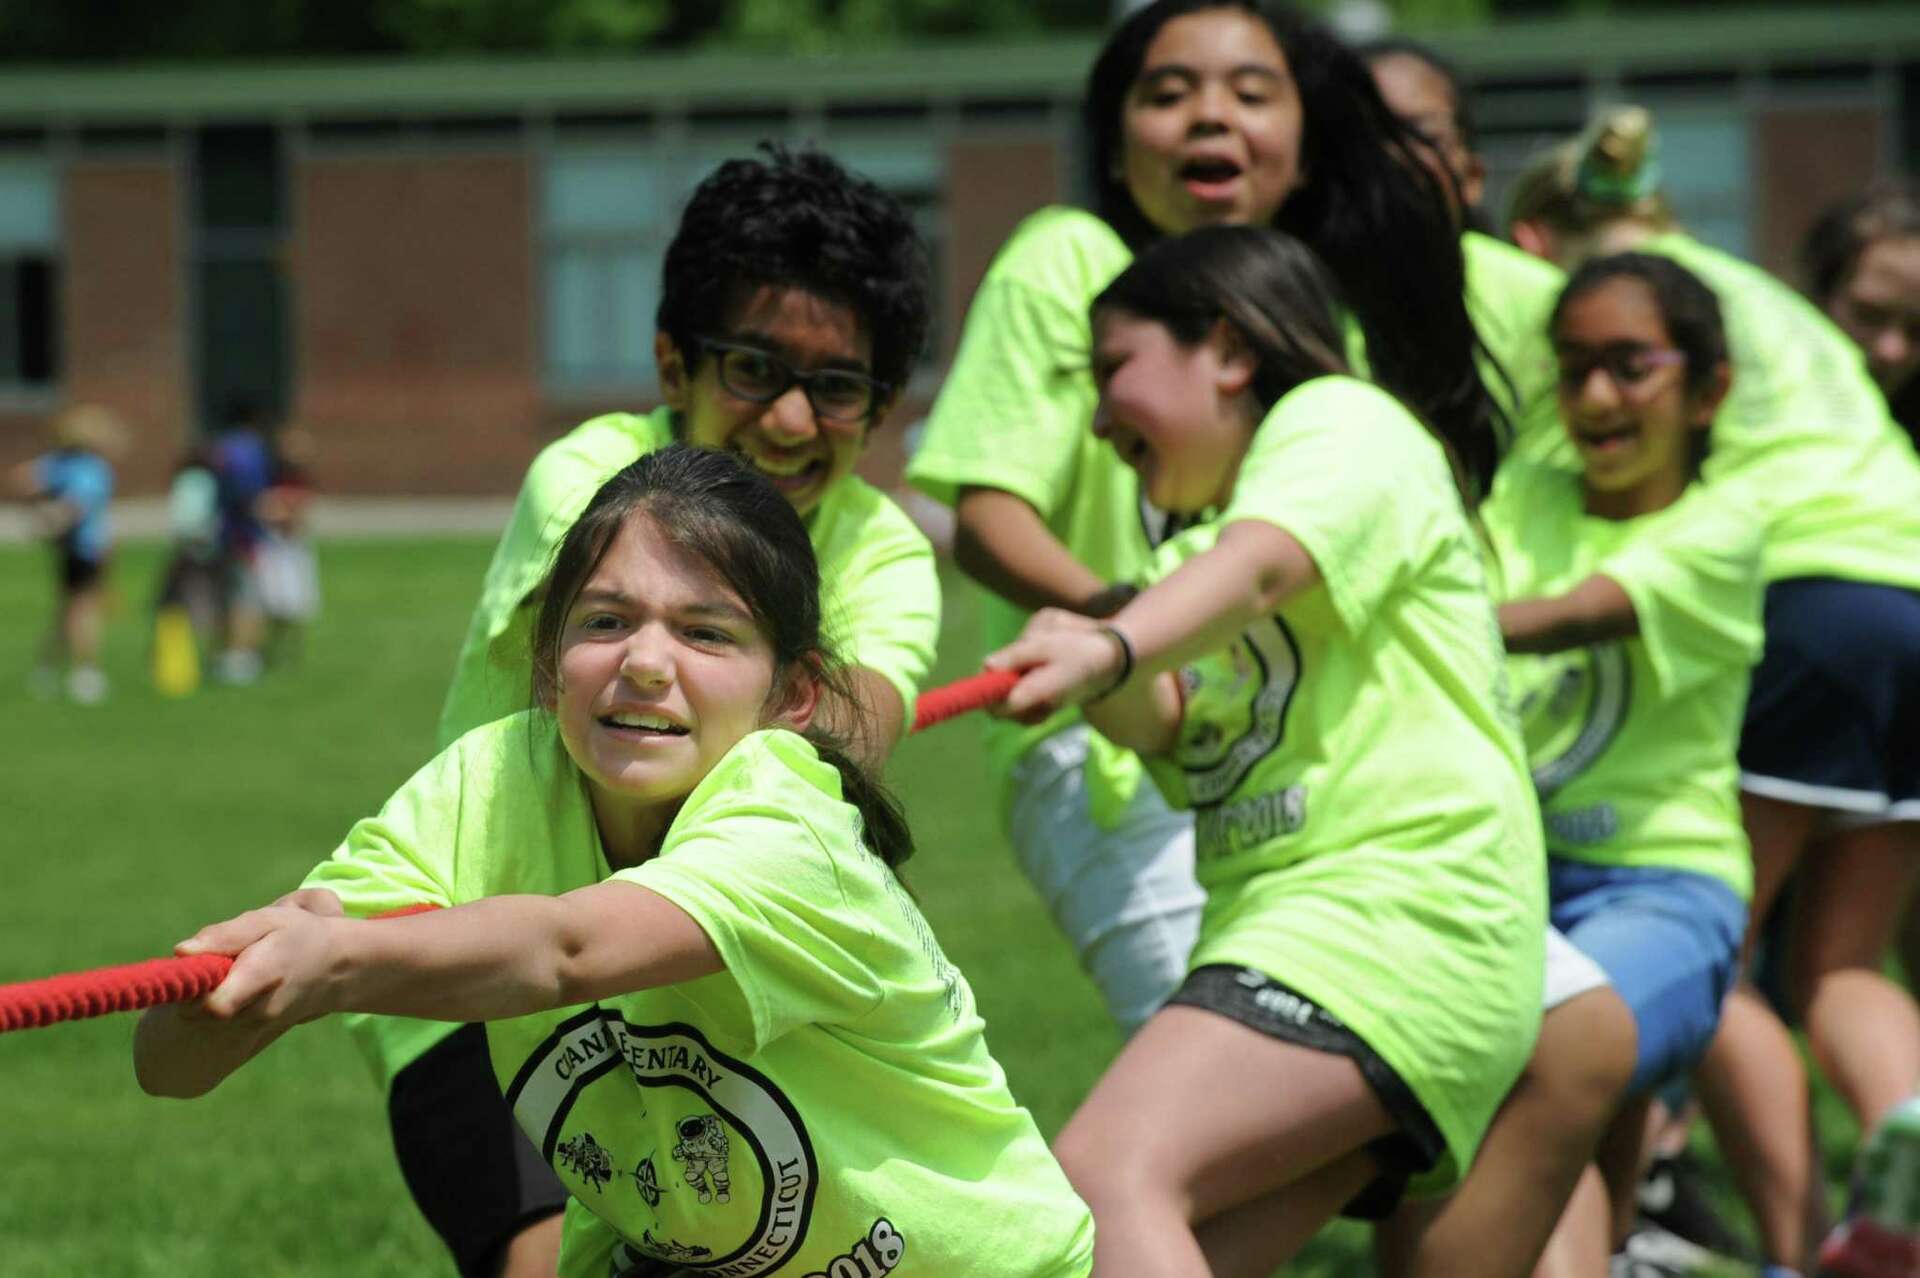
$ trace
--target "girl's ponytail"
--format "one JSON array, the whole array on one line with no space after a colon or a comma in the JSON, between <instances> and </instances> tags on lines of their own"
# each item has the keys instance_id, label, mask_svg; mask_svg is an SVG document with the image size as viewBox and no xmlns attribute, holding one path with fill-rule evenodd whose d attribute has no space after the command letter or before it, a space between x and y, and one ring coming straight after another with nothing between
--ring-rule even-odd
<instances>
[{"instance_id":1,"label":"girl's ponytail","mask_svg":"<svg viewBox=\"0 0 1920 1278\"><path fill-rule=\"evenodd\" d=\"M868 848L888 866L896 869L913 854L914 844L909 824L897 799L847 752L844 741L822 728L810 728L802 735L812 744L822 760L832 765L840 774L844 801L855 808L860 817L862 838Z\"/></svg>"}]
</instances>

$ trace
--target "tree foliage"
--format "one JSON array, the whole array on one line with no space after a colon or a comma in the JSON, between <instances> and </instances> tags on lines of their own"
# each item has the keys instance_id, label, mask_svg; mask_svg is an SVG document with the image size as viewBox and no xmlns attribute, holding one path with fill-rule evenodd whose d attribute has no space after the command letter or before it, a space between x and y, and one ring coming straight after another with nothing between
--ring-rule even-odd
<instances>
[{"instance_id":1,"label":"tree foliage","mask_svg":"<svg viewBox=\"0 0 1920 1278\"><path fill-rule=\"evenodd\" d=\"M850 45L880 45L927 37L1013 35L1097 29L1109 15L1109 0L189 0L181 4L148 0L0 0L0 59L13 62L281 58L310 56L610 52L720 45L809 50Z\"/></svg>"}]
</instances>

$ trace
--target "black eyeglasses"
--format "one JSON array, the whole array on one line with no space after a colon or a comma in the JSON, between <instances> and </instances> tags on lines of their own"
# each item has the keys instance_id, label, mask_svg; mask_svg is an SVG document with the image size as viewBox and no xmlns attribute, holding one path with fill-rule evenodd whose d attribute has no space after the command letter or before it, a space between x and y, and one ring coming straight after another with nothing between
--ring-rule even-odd
<instances>
[{"instance_id":1,"label":"black eyeglasses","mask_svg":"<svg viewBox=\"0 0 1920 1278\"><path fill-rule=\"evenodd\" d=\"M757 347L700 337L694 339L698 346L715 357L720 385L734 396L756 403L771 403L797 384L801 386L815 414L822 419L852 421L867 418L891 391L890 385L854 371L829 368L803 372Z\"/></svg>"},{"instance_id":2,"label":"black eyeglasses","mask_svg":"<svg viewBox=\"0 0 1920 1278\"><path fill-rule=\"evenodd\" d=\"M1686 363L1685 354L1677 349L1629 344L1618 344L1597 349L1564 347L1557 353L1558 379L1562 391L1577 394L1596 369L1603 371L1619 393L1631 394L1660 368Z\"/></svg>"}]
</instances>

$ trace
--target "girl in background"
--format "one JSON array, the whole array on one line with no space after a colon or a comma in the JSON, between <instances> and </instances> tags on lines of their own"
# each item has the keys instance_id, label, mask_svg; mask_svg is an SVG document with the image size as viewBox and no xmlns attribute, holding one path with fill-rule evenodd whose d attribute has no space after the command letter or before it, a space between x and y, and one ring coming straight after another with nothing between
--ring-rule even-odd
<instances>
[{"instance_id":1,"label":"girl in background","mask_svg":"<svg viewBox=\"0 0 1920 1278\"><path fill-rule=\"evenodd\" d=\"M1625 1001L1625 1018L1598 1026L1572 1002L1550 1006L1526 1073L1502 1108L1465 1186L1436 1211L1406 1213L1385 1239L1388 1273L1603 1278L1634 1219L1642 1140L1653 1088L1688 1071L1711 1043L1744 932L1751 868L1738 805L1735 754L1749 670L1760 650L1760 527L1708 485L1694 484L1729 376L1721 314L1710 290L1665 258L1630 254L1591 260L1575 273L1551 318L1566 432L1584 461L1583 474L1513 462L1483 512L1506 601L1499 612L1544 819L1553 925L1606 972L1612 991L1581 996ZM1589 1079L1624 1051L1626 1063L1599 1107L1565 1103Z\"/></svg>"},{"instance_id":2,"label":"girl in background","mask_svg":"<svg viewBox=\"0 0 1920 1278\"><path fill-rule=\"evenodd\" d=\"M956 356L907 477L957 512L956 562L987 590L985 633L990 646L1012 640L1030 610L1049 607L1105 616L1122 604L1155 545L1192 516L1155 505L1126 466L1087 432L1097 394L1089 369L1088 304L1139 252L1167 236L1218 224L1281 226L1315 249L1339 281L1354 327L1345 334L1380 383L1463 441L1470 467L1490 472L1501 417L1482 382L1458 233L1439 181L1422 163L1426 145L1384 106L1365 66L1327 30L1286 6L1239 0L1157 0L1128 17L1112 34L1092 69L1084 102L1094 209L1047 208L1027 219L1003 248L975 296ZM1195 879L1192 821L1141 784L1139 760L1097 736L1068 708L1041 725L999 724L989 741L991 767L1004 777L1004 819L1017 857L1103 994L1115 1023L1130 1032L1154 1011L1183 977L1205 899Z\"/></svg>"},{"instance_id":3,"label":"girl in background","mask_svg":"<svg viewBox=\"0 0 1920 1278\"><path fill-rule=\"evenodd\" d=\"M1064 1167L1095 1213L1097 1263L1102 1276L1267 1275L1341 1207L1369 1216L1391 1209L1412 1177L1441 1190L1463 1176L1490 1116L1523 1064L1540 1021L1544 889L1538 814L1504 696L1502 654L1464 497L1491 479L1493 431L1484 419L1422 421L1382 389L1349 375L1333 280L1300 242L1261 228L1204 228L1150 248L1093 303L1096 434L1135 472L1148 501L1199 523L1162 552L1151 585L1104 622L1061 609L1042 610L989 664L1025 670L1006 710L1029 718L1077 705L1104 736L1141 754L1171 806L1196 812L1198 876L1209 897L1190 971L1171 1000L1135 1034L1055 1143Z\"/></svg>"},{"instance_id":4,"label":"girl in background","mask_svg":"<svg viewBox=\"0 0 1920 1278\"><path fill-rule=\"evenodd\" d=\"M902 814L812 719L825 689L842 679L822 643L818 569L800 516L772 485L722 454L672 445L638 460L602 486L562 543L535 622L535 708L471 731L414 777L288 899L199 932L179 952L235 954L232 973L199 1003L150 1012L136 1037L136 1067L143 1087L159 1095L201 1095L293 1025L343 1009L484 1023L498 1081L516 1118L571 1191L559 1268L568 1277L670 1273L687 1264L745 1274L836 1272L1086 1278L1092 1225L990 1056L966 981L947 959L892 868L912 850ZM422 903L450 908L376 923L350 918Z\"/></svg>"},{"instance_id":5,"label":"girl in background","mask_svg":"<svg viewBox=\"0 0 1920 1278\"><path fill-rule=\"evenodd\" d=\"M1880 968L1902 908L1920 876L1920 714L1920 464L1849 340L1806 300L1758 268L1696 241L1679 228L1660 190L1651 116L1629 106L1535 161L1516 186L1512 213L1515 241L1564 265L1627 249L1671 259L1698 276L1718 297L1725 321L1734 382L1715 420L1704 477L1764 523L1765 655L1753 673L1740 750L1742 814L1755 865L1751 917L1764 920L1788 876L1797 870L1788 977L1790 1008L1804 1022L1813 1055L1869 1134L1920 1086L1920 1006ZM1760 1227L1763 1250L1779 1274L1797 1273L1811 1252L1806 1221L1822 1214L1804 1075L1785 1027L1757 993L1744 985L1734 991L1699 1078L1702 1099Z\"/></svg>"}]
</instances>

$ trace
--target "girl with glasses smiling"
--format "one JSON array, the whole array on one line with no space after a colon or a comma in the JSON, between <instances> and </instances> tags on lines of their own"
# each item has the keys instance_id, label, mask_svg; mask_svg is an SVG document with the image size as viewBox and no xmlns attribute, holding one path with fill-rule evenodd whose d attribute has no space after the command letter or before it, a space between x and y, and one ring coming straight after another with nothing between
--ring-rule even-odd
<instances>
[{"instance_id":1,"label":"girl with glasses smiling","mask_svg":"<svg viewBox=\"0 0 1920 1278\"><path fill-rule=\"evenodd\" d=\"M1790 875L1797 875L1787 960L1787 1010L1805 1023L1812 1053L1868 1133L1920 1086L1920 1004L1880 969L1903 904L1920 882L1920 606L1920 464L1850 340L1808 301L1760 269L1695 240L1679 228L1659 187L1658 140L1647 111L1622 107L1534 163L1517 183L1512 212L1515 240L1566 265L1626 248L1679 263L1714 291L1725 318L1733 387L1714 417L1714 447L1701 473L1763 524L1764 656L1753 672L1739 750L1742 815L1753 859L1752 918L1764 921ZM1785 1027L1756 991L1741 986L1729 997L1718 1036L1699 1073L1700 1094L1759 1222L1764 1254L1781 1275L1800 1272L1811 1250L1806 1222L1822 1215L1804 1075ZM1593 452L1616 446L1623 461L1633 450L1597 435Z\"/></svg>"},{"instance_id":2,"label":"girl with glasses smiling","mask_svg":"<svg viewBox=\"0 0 1920 1278\"><path fill-rule=\"evenodd\" d=\"M1760 526L1710 486L1695 483L1729 379L1725 337L1715 297L1686 270L1663 258L1627 254L1590 261L1572 276L1551 317L1564 428L1583 465L1580 474L1541 464L1509 463L1482 514L1504 600L1499 616L1544 825L1552 926L1545 1020L1526 1071L1503 1106L1463 1187L1445 1204L1406 1212L1384 1236L1388 1278L1475 1272L1491 1278L1524 1278L1551 1245L1547 1274L1601 1278L1633 1217L1642 1133L1653 1088L1688 1071L1710 1044L1738 957L1752 875L1738 804L1735 753L1749 668L1760 652ZM1596 965L1599 984L1574 979Z\"/></svg>"}]
</instances>

